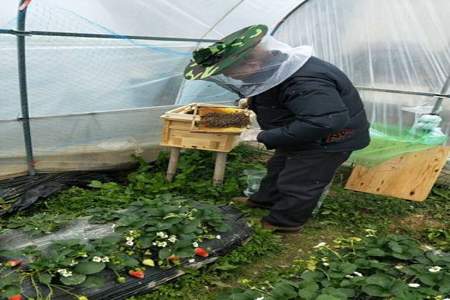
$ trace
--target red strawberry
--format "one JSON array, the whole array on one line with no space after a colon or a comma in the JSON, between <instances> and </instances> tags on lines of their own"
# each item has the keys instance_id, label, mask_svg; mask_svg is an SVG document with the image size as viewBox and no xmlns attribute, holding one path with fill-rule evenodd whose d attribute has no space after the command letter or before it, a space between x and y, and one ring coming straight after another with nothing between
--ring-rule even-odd
<instances>
[{"instance_id":1,"label":"red strawberry","mask_svg":"<svg viewBox=\"0 0 450 300\"><path fill-rule=\"evenodd\" d=\"M23 298L20 294L16 294L18 295L15 295L8 297L8 300L22 300Z\"/></svg>"},{"instance_id":2,"label":"red strawberry","mask_svg":"<svg viewBox=\"0 0 450 300\"><path fill-rule=\"evenodd\" d=\"M206 251L207 250L201 247L197 247L196 249L195 247L195 254L202 257L208 257L209 255L210 254Z\"/></svg>"},{"instance_id":3,"label":"red strawberry","mask_svg":"<svg viewBox=\"0 0 450 300\"><path fill-rule=\"evenodd\" d=\"M10 259L12 260L8 260L6 263L6 266L10 267L14 267L18 266L22 264L22 261L18 259Z\"/></svg>"},{"instance_id":4,"label":"red strawberry","mask_svg":"<svg viewBox=\"0 0 450 300\"><path fill-rule=\"evenodd\" d=\"M140 279L143 279L145 276L144 272L139 270L131 270L128 272L130 276Z\"/></svg>"}]
</instances>

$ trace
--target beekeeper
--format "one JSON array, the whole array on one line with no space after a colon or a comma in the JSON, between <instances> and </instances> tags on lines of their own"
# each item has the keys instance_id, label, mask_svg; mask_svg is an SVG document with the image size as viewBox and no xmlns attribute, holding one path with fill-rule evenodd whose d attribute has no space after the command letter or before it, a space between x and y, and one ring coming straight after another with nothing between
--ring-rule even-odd
<instances>
[{"instance_id":1,"label":"beekeeper","mask_svg":"<svg viewBox=\"0 0 450 300\"><path fill-rule=\"evenodd\" d=\"M260 127L256 139L270 149L276 149L274 154L267 164L267 174L262 180L259 191L244 202L249 206L268 209L270 213L262 219L262 224L265 228L288 232L296 232L308 220L325 188L331 182L338 167L348 159L352 151L364 148L369 144L369 125L360 96L348 77L335 66L312 55L312 48L306 46L294 48L279 41L267 34L268 28L264 25L253 25L240 30L207 47L194 51L192 59L185 70L184 77L189 80L204 80L211 81L235 93L242 98L249 98L248 107L255 112ZM253 135L250 130L245 136Z\"/></svg>"}]
</instances>

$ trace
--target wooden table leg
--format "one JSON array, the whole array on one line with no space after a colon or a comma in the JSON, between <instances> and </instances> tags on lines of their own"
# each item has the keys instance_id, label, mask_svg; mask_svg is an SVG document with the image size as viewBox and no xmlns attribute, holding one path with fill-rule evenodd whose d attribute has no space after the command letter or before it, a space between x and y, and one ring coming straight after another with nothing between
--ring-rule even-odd
<instances>
[{"instance_id":1,"label":"wooden table leg","mask_svg":"<svg viewBox=\"0 0 450 300\"><path fill-rule=\"evenodd\" d=\"M213 180L214 185L221 185L223 182L225 170L227 154L226 152L217 152L216 156L214 173Z\"/></svg>"},{"instance_id":2,"label":"wooden table leg","mask_svg":"<svg viewBox=\"0 0 450 300\"><path fill-rule=\"evenodd\" d=\"M166 178L168 182L172 182L173 179L176 173L176 170L179 157L180 153L180 148L178 148L174 147L170 149L170 156L169 163L166 175Z\"/></svg>"}]
</instances>

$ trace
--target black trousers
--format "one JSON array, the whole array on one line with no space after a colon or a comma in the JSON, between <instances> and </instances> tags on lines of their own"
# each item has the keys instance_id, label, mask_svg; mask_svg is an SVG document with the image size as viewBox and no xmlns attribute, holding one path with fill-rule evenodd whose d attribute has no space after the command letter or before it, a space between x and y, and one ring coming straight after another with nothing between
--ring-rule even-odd
<instances>
[{"instance_id":1,"label":"black trousers","mask_svg":"<svg viewBox=\"0 0 450 300\"><path fill-rule=\"evenodd\" d=\"M352 152L311 152L283 153L277 150L274 155L267 163L267 175L262 179L259 191L250 197L252 201L263 206L270 208L270 214L263 219L274 225L290 227L303 225L311 215L327 185L331 182L338 167L344 163Z\"/></svg>"}]
</instances>

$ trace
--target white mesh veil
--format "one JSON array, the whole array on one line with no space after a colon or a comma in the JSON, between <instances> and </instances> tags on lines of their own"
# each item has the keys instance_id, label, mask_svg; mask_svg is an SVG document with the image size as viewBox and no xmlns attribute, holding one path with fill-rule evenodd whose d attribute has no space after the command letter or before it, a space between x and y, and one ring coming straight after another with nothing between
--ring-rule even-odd
<instances>
[{"instance_id":1,"label":"white mesh veil","mask_svg":"<svg viewBox=\"0 0 450 300\"><path fill-rule=\"evenodd\" d=\"M305 64L312 55L312 47L308 46L292 47L275 39L273 36L266 36L247 56L245 59L240 61L223 71L223 73L210 77L204 80L212 81L220 86L237 94L241 97L250 97L264 92L281 83L291 76Z\"/></svg>"}]
</instances>

